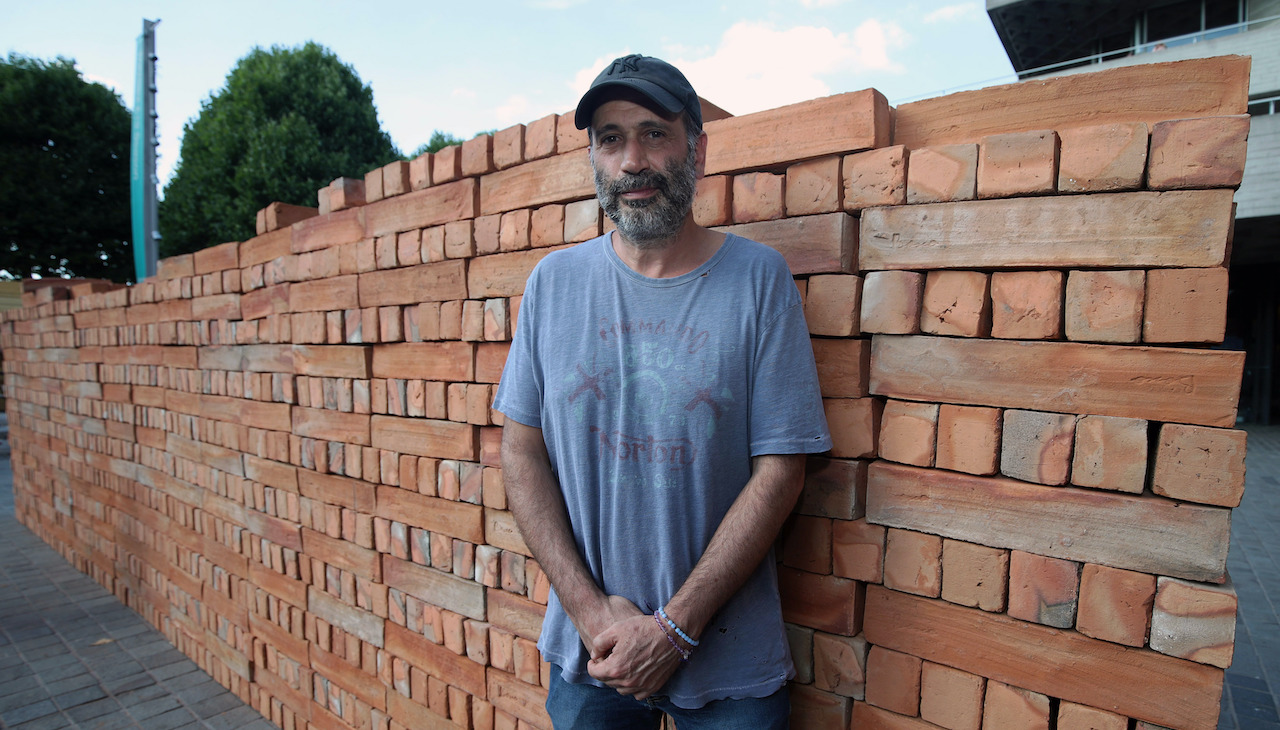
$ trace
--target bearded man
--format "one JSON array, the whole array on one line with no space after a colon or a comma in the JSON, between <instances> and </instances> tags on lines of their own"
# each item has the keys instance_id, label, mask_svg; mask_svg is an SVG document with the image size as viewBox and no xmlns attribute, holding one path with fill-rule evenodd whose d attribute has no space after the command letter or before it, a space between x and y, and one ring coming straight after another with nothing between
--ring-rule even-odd
<instances>
[{"instance_id":1,"label":"bearded man","mask_svg":"<svg viewBox=\"0 0 1280 730\"><path fill-rule=\"evenodd\" d=\"M617 229L589 242L547 255L530 276L494 407L506 415L501 459L507 500L528 546L553 585L538 647L552 668L547 708L557 728L657 728L664 712L681 728L786 728L789 706L785 684L794 674L781 615L772 545L802 488L805 454L830 449L811 348L796 287L781 255L765 245L697 225L691 212L698 178L704 174L707 145L699 99L680 70L656 58L634 55L616 59L596 78L576 109L576 126L588 130L598 201Z\"/></svg>"}]
</instances>

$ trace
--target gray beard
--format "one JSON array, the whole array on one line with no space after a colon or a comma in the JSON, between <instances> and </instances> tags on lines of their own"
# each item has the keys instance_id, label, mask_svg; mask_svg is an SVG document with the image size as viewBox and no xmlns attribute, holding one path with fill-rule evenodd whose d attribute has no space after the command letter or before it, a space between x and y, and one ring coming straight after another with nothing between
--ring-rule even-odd
<instances>
[{"instance_id":1,"label":"gray beard","mask_svg":"<svg viewBox=\"0 0 1280 730\"><path fill-rule=\"evenodd\" d=\"M641 249L661 248L677 235L691 210L696 190L696 169L695 153L691 151L686 159L674 161L664 171L650 170L637 174L625 174L613 180L607 179L598 167L594 167L594 177L599 203L619 232L628 242ZM658 194L648 199L637 201L623 201L620 196L627 191L650 187L657 189Z\"/></svg>"}]
</instances>

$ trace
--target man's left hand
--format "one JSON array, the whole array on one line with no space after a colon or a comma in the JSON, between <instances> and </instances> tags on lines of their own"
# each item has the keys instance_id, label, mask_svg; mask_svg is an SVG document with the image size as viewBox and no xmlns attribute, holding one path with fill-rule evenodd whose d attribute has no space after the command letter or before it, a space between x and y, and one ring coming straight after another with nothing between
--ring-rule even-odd
<instances>
[{"instance_id":1,"label":"man's left hand","mask_svg":"<svg viewBox=\"0 0 1280 730\"><path fill-rule=\"evenodd\" d=\"M591 676L623 694L642 700L654 694L663 687L680 664L680 657L670 643L665 633L651 615L641 614L616 623L600 634L596 642L596 651L588 664L588 671Z\"/></svg>"}]
</instances>

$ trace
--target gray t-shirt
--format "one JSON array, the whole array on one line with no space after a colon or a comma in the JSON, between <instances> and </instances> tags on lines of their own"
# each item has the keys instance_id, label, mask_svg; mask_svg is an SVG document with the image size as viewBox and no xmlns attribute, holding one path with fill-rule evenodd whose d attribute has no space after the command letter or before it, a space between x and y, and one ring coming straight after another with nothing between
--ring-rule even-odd
<instances>
[{"instance_id":1,"label":"gray t-shirt","mask_svg":"<svg viewBox=\"0 0 1280 730\"><path fill-rule=\"evenodd\" d=\"M520 310L518 324L494 407L521 424L541 428L564 497L579 552L605 593L627 597L648 614L672 598L700 558L721 520L751 475L751 456L820 452L831 448L799 293L781 255L764 245L730 234L715 255L698 269L677 278L654 279L641 276L620 261L607 235L549 255L531 273ZM781 617L773 557L768 556L712 620L689 664L678 669L662 692L679 706L694 708L716 699L768 696L794 674ZM597 683L586 673L588 654L553 591L539 642L544 658L562 668L565 681Z\"/></svg>"}]
</instances>

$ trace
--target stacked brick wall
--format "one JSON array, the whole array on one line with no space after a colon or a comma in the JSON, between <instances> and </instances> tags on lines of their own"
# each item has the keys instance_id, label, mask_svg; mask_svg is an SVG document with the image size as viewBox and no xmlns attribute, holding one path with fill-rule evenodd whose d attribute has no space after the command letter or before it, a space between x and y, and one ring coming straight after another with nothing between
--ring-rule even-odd
<instances>
[{"instance_id":1,"label":"stacked brick wall","mask_svg":"<svg viewBox=\"0 0 1280 730\"><path fill-rule=\"evenodd\" d=\"M1244 353L1222 351L1233 191L1243 168L1248 59L1225 58L1122 69L952 95L891 109L876 91L856 92L707 124L711 147L695 210L699 223L760 239L784 253L803 295L835 448L810 462L805 492L779 543L780 581L797 675L791 689L796 728L1130 728L1213 728L1233 641L1235 598L1225 567L1230 518L1243 490L1244 435L1233 427ZM318 210L274 204L259 213L257 237L162 261L159 275L126 289L95 282L40 287L0 320L18 516L27 526L155 625L207 672L285 728L547 728L542 704L549 673L534 647L550 587L507 512L498 455L503 417L490 408L529 271L548 252L608 230L594 197L583 134L555 115L321 189Z\"/></svg>"}]
</instances>

